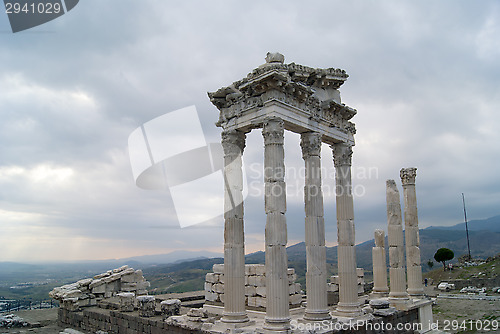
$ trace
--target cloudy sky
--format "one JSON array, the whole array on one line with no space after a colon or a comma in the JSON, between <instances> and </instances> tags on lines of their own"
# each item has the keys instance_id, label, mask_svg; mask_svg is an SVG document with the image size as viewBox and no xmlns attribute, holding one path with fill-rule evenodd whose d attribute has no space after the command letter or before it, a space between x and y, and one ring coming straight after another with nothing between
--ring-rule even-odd
<instances>
[{"instance_id":1,"label":"cloudy sky","mask_svg":"<svg viewBox=\"0 0 500 334\"><path fill-rule=\"evenodd\" d=\"M156 117L194 104L207 142L219 142L221 129L214 126L219 114L205 94L240 79L263 62L268 50L284 53L285 61L321 68L344 68L350 76L341 89L343 102L359 110L353 121L358 125L353 161L357 242L371 239L375 228L386 228L385 179L399 179L400 167L418 166L417 191L420 227L455 224L463 221L461 192L465 192L470 220L500 215L500 4L496 1L400 1L246 1L183 1L83 0L68 14L39 27L13 34L6 15L0 13L0 261L102 259L164 253L176 250L199 250L222 251L223 240L222 217L187 228L180 228L172 198L167 190L142 190L135 185L128 153L128 136L137 128ZM247 168L247 179L252 188L245 204L247 252L263 249L265 219L262 196L257 196L260 181L258 168ZM289 244L304 240L302 189L301 177L289 175L288 214ZM336 244L335 200L329 189L334 181L331 175L324 175L327 243ZM259 166L264 156L261 132L253 131L248 137L244 159L246 167ZM286 165L293 169L302 167L298 135L288 134L285 139ZM323 148L323 165L327 171L333 168L331 152L326 144Z\"/></svg>"}]
</instances>

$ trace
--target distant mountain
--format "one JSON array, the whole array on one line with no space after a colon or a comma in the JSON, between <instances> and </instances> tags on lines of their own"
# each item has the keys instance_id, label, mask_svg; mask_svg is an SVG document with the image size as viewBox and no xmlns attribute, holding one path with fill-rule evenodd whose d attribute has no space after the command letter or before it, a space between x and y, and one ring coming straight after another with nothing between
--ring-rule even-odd
<instances>
[{"instance_id":1,"label":"distant mountain","mask_svg":"<svg viewBox=\"0 0 500 334\"><path fill-rule=\"evenodd\" d=\"M222 253L218 253L205 251L176 251L165 254L151 255L139 256L121 259L117 260L118 261L128 263L131 261L134 261L143 264L166 264L178 262L183 261L188 261L192 260L212 258L217 257L221 257L224 255Z\"/></svg>"},{"instance_id":2,"label":"distant mountain","mask_svg":"<svg viewBox=\"0 0 500 334\"><path fill-rule=\"evenodd\" d=\"M500 215L492 217L486 219L478 220L474 220L468 221L468 227L469 231L485 231L500 232ZM465 231L465 222L461 223L451 226L432 226L427 229L455 230Z\"/></svg>"}]
</instances>

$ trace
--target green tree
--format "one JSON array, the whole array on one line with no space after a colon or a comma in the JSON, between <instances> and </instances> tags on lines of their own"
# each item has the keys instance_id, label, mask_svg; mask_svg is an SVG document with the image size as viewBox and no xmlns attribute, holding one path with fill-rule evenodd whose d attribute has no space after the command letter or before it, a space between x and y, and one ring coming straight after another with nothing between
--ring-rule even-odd
<instances>
[{"instance_id":1,"label":"green tree","mask_svg":"<svg viewBox=\"0 0 500 334\"><path fill-rule=\"evenodd\" d=\"M454 253L452 250L445 248L441 248L439 249L438 249L434 256L434 259L438 262L442 262L443 264L444 272L446 269L446 261L452 260L454 257Z\"/></svg>"},{"instance_id":2,"label":"green tree","mask_svg":"<svg viewBox=\"0 0 500 334\"><path fill-rule=\"evenodd\" d=\"M427 265L428 265L430 269L432 269L434 265L434 263L430 258L427 263Z\"/></svg>"}]
</instances>

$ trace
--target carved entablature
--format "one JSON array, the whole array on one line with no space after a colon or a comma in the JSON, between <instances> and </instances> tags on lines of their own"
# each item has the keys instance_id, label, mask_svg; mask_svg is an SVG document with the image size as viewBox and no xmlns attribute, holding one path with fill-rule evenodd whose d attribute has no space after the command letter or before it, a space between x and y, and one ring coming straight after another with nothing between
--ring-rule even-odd
<instances>
[{"instance_id":1,"label":"carved entablature","mask_svg":"<svg viewBox=\"0 0 500 334\"><path fill-rule=\"evenodd\" d=\"M244 78L214 92L208 93L210 100L220 111L220 117L216 125L225 129L247 121L246 129L262 126L262 119L253 118L248 114L252 113L256 114L265 107L278 104L299 118L302 123L298 125L296 130L291 124L292 130L300 133L317 129L307 128L307 124L316 122L326 129L330 128L340 134L336 137L332 135L332 142L345 141L347 137L353 144L353 136L356 132L354 124L350 121L358 111L341 103L340 95L338 88L344 83L348 76L344 70L331 68L325 69L318 69L292 63L285 65L283 55L267 53L266 63L255 69ZM288 124L294 121L285 119L285 123Z\"/></svg>"}]
</instances>

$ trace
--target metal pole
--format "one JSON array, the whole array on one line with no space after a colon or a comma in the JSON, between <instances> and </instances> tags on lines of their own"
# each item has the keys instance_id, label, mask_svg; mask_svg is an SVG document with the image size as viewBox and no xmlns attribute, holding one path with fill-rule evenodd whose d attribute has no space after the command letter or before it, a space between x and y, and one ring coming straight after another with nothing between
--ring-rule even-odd
<instances>
[{"instance_id":1,"label":"metal pole","mask_svg":"<svg viewBox=\"0 0 500 334\"><path fill-rule=\"evenodd\" d=\"M469 238L468 225L466 211L465 202L464 193L462 193L463 202L464 212L465 223L466 231L467 241L468 253L468 257L470 261L471 259L470 246L469 242Z\"/></svg>"}]
</instances>

